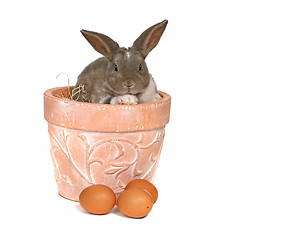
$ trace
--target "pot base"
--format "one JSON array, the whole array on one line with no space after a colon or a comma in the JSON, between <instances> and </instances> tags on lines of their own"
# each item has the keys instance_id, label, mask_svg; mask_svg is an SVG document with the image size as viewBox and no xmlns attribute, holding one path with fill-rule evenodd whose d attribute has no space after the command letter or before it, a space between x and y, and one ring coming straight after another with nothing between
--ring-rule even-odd
<instances>
[{"instance_id":1,"label":"pot base","mask_svg":"<svg viewBox=\"0 0 292 240\"><path fill-rule=\"evenodd\" d=\"M144 179L153 182L161 151L164 137L164 128L157 129L143 132L117 133L105 133L84 131L68 129L50 124L48 124L51 146L51 154L55 169L55 176L59 194L65 198L78 202L79 193L85 188L93 184L103 184L113 189L116 195L120 194L128 183L135 179Z\"/></svg>"}]
</instances>

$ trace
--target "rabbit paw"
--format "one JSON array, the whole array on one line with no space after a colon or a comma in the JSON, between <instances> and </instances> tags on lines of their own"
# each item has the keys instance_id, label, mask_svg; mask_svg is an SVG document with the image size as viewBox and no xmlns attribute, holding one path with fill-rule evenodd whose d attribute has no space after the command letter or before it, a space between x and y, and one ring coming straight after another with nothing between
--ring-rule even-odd
<instances>
[{"instance_id":1,"label":"rabbit paw","mask_svg":"<svg viewBox=\"0 0 292 240\"><path fill-rule=\"evenodd\" d=\"M126 95L125 95L114 97L111 99L110 104L114 104L127 105L134 105L138 104L138 99L137 97L133 95L128 94Z\"/></svg>"}]
</instances>

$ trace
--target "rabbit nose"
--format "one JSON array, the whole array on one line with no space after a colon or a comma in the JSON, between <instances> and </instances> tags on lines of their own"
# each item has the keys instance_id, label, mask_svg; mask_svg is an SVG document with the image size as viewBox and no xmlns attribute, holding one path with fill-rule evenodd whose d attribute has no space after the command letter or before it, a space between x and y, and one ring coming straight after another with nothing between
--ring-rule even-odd
<instances>
[{"instance_id":1,"label":"rabbit nose","mask_svg":"<svg viewBox=\"0 0 292 240\"><path fill-rule=\"evenodd\" d=\"M124 86L127 88L131 88L136 84L132 83L124 83Z\"/></svg>"}]
</instances>

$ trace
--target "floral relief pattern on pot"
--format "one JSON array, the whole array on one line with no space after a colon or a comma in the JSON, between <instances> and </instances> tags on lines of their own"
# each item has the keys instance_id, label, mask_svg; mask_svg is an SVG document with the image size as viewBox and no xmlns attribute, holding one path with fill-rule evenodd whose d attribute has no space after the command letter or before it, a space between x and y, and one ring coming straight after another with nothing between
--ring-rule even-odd
<instances>
[{"instance_id":1,"label":"floral relief pattern on pot","mask_svg":"<svg viewBox=\"0 0 292 240\"><path fill-rule=\"evenodd\" d=\"M161 151L164 137L164 127L157 129L141 132L107 133L77 130L60 127L52 124L48 124L51 143L51 155L54 163L55 175L59 194L64 197L73 200L78 201L79 194L84 188L93 184L104 184L112 188L118 196L129 182L137 178L141 179L145 179L152 182L155 174Z\"/></svg>"}]
</instances>

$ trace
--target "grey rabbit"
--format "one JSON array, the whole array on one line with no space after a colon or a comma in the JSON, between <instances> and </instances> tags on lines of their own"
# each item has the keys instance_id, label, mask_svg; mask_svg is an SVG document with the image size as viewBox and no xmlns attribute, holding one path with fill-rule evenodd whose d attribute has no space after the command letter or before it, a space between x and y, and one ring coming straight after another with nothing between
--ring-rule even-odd
<instances>
[{"instance_id":1,"label":"grey rabbit","mask_svg":"<svg viewBox=\"0 0 292 240\"><path fill-rule=\"evenodd\" d=\"M82 86L82 91L79 91L79 94L74 94L74 99L78 101L105 104L136 104L157 101L161 99L154 80L148 70L145 59L151 50L153 50L158 43L169 21L166 20L154 25L146 30L138 37L130 48L120 48L118 44L110 38L103 34L85 30L80 30L83 35L96 51L100 53L104 56L89 64L81 73L78 78L75 89Z\"/></svg>"}]
</instances>

